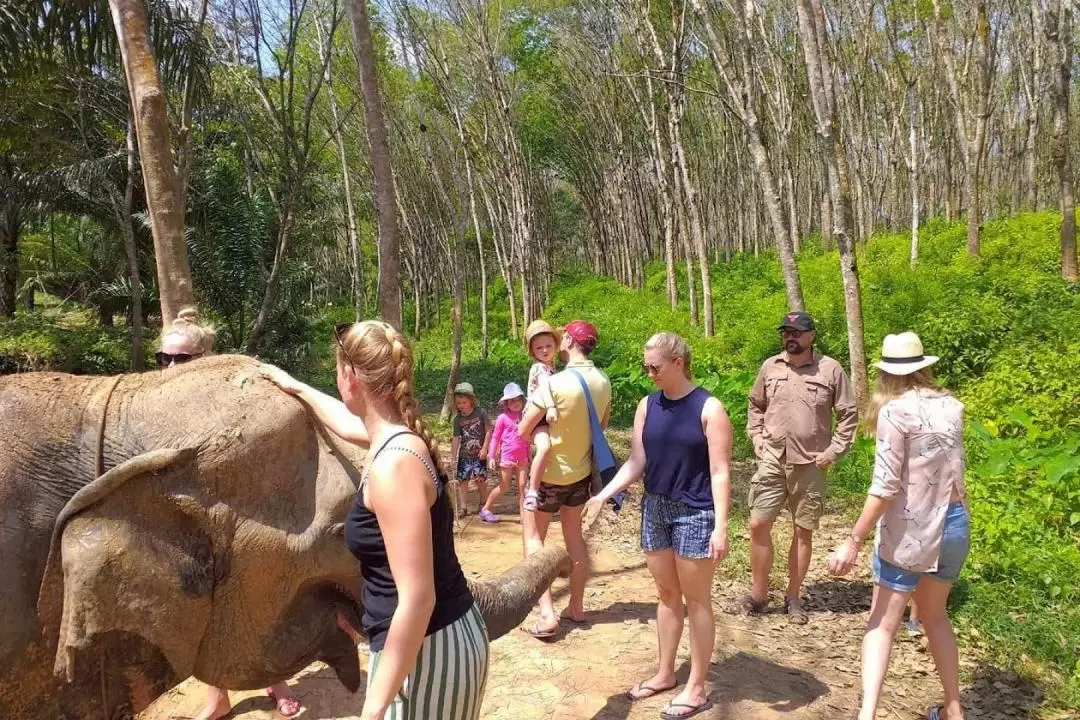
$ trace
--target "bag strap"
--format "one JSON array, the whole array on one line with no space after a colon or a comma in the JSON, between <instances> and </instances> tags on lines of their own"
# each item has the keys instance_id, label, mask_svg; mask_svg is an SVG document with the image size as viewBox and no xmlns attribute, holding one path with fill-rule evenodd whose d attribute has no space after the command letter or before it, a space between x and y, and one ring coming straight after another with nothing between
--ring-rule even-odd
<instances>
[{"instance_id":1,"label":"bag strap","mask_svg":"<svg viewBox=\"0 0 1080 720\"><path fill-rule=\"evenodd\" d=\"M591 441L594 459L599 469L606 469L615 466L615 458L607 442L588 386L583 376L576 370L572 368L566 368L576 376L583 390L586 400L589 412L591 435Z\"/></svg>"}]
</instances>

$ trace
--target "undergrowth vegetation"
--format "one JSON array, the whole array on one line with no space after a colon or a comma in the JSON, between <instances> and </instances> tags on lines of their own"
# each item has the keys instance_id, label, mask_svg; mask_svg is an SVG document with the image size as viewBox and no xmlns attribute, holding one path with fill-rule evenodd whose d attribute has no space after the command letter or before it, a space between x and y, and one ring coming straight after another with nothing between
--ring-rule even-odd
<instances>
[{"instance_id":1,"label":"undergrowth vegetation","mask_svg":"<svg viewBox=\"0 0 1080 720\"><path fill-rule=\"evenodd\" d=\"M873 359L885 334L910 329L920 334L928 353L942 357L934 369L939 379L965 402L967 413L968 490L973 518L972 552L953 603L962 635L991 659L1041 680L1055 706L1080 707L1080 343L1080 293L1058 278L1057 217L1043 212L986 224L979 259L966 255L964 225L930 222L922 228L918 268L909 268L907 236L876 236L860 253L867 349ZM637 399L654 389L641 368L641 346L652 333L667 329L684 335L692 348L695 379L724 401L735 427L737 457L750 457L745 431L747 394L762 360L778 351L777 323L787 309L778 260L769 255L737 257L712 269L717 336L707 339L689 322L686 306L674 311L667 306L663 265L650 266L645 289L635 290L579 270L560 275L552 289L544 318L559 325L581 316L598 325L601 339L594 357L613 381L615 425L629 425ZM95 314L67 303L58 308L39 301L39 308L0 325L0 373L52 368L89 374L126 370L130 344L124 326L106 330L97 327ZM511 339L505 287L496 281L489 290L490 349L486 360L481 359L477 293L471 291L466 309L461 378L474 384L483 405L492 411L506 381L525 382L529 361L519 341ZM800 254L799 265L807 308L818 320L818 348L848 365L846 329L838 256L810 241ZM325 308L286 346L268 348L267 357L323 389L333 390L332 326L353 316L351 308ZM438 412L445 390L453 335L446 306L442 318L415 346L418 392L426 412ZM873 439L861 436L852 450L830 473L830 490L854 509L867 486L873 462Z\"/></svg>"},{"instance_id":2,"label":"undergrowth vegetation","mask_svg":"<svg viewBox=\"0 0 1080 720\"><path fill-rule=\"evenodd\" d=\"M1080 706L1080 529L1080 343L1073 331L1080 326L1080 294L1058 277L1056 217L1042 212L985 225L981 258L967 257L963 224L930 223L922 229L919 265L909 268L907 236L876 237L862 251L860 259L867 351L875 359L885 334L910 329L920 334L928 353L941 356L935 375L964 401L967 409L968 490L973 517L972 553L956 597L956 614L970 641L983 647L999 662L1041 677L1053 690L1054 702ZM671 312L664 297L664 267L651 266L645 290L634 290L584 272L565 275L554 285L544 318L560 324L581 316L596 324L602 337L594 357L612 378L615 423L629 424L637 399L654 389L641 369L641 346L652 333L666 329L685 335L692 349L695 379L724 401L736 429L736 455L750 455L745 429L747 392L762 361L779 350L776 325L787 308L779 264L774 255L741 256L712 270L717 336L708 340L689 323L686 306ZM523 381L529 363L519 342L509 341L505 289L492 292L489 322L494 340L487 362L480 362L478 309L469 306L461 378L475 384L482 400L492 407L506 380ZM807 306L818 322L818 348L848 365L844 306L837 254L810 243L800 254L799 265ZM429 408L437 406L445 389L451 334L442 324L418 342L419 386ZM873 439L863 437L829 476L832 492L849 494L854 505L867 487L873 462Z\"/></svg>"}]
</instances>

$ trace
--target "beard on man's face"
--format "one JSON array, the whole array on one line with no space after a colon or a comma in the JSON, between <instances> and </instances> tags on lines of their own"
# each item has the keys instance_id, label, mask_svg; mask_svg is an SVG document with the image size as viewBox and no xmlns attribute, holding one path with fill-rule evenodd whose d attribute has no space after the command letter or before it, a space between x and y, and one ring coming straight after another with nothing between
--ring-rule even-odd
<instances>
[{"instance_id":1,"label":"beard on man's face","mask_svg":"<svg viewBox=\"0 0 1080 720\"><path fill-rule=\"evenodd\" d=\"M787 338L785 342L785 349L787 353L794 355L800 354L808 349L812 343L812 339L809 338L805 337L799 339L791 338Z\"/></svg>"}]
</instances>

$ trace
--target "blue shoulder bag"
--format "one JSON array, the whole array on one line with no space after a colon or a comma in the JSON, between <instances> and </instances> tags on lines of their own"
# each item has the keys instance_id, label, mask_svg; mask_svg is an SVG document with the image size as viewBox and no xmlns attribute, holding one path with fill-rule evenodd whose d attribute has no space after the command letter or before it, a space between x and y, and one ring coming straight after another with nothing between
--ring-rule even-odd
<instances>
[{"instance_id":1,"label":"blue shoulder bag","mask_svg":"<svg viewBox=\"0 0 1080 720\"><path fill-rule=\"evenodd\" d=\"M618 469L615 457L607 441L587 383L581 374L573 368L566 368L577 377L585 396L589 414L593 462L597 470L603 485L607 485L614 477ZM611 500L616 512L620 510L625 496L625 492L620 492Z\"/></svg>"}]
</instances>

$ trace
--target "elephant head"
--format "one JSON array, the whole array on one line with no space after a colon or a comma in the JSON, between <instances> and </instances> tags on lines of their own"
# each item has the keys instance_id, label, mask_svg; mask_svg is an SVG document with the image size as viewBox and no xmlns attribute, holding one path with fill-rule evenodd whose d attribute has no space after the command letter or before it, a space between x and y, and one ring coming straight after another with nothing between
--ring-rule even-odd
<instances>
[{"instance_id":1,"label":"elephant head","mask_svg":"<svg viewBox=\"0 0 1080 720\"><path fill-rule=\"evenodd\" d=\"M283 393L258 375L258 364L248 358L218 356L159 373L121 377L106 397L99 435L84 427L75 441L84 457L90 444L105 470L71 496L54 523L38 599L39 624L54 658L54 672L74 688L103 679L100 705L125 706L135 712L187 675L234 690L260 687L288 678L315 660L327 661L350 691L358 688L361 677L356 647L337 623L338 614L359 627L359 566L343 544L342 521L357 489L363 452L329 435L298 400ZM553 549L526 559L504 577L472 585L493 639L519 623L554 577L570 572L566 552Z\"/></svg>"}]
</instances>

